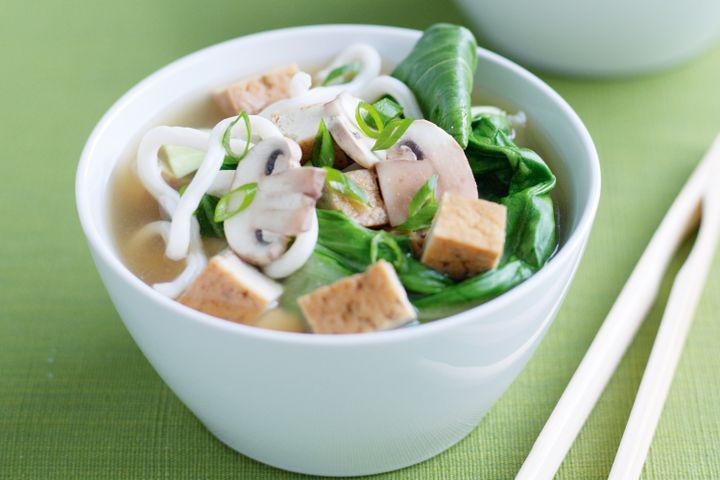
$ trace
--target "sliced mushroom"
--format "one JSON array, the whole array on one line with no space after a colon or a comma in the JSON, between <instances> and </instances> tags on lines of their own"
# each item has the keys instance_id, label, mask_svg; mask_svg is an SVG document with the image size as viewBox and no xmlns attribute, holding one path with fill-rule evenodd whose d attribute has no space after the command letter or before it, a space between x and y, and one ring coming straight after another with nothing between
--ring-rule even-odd
<instances>
[{"instance_id":1,"label":"sliced mushroom","mask_svg":"<svg viewBox=\"0 0 720 480\"><path fill-rule=\"evenodd\" d=\"M282 137L271 137L257 144L240 163L236 171L231 190L249 183L257 182L257 191L254 199L248 208L226 220L224 224L224 228L228 244L237 255L244 260L255 265L264 266L281 256L286 250L290 237L311 230L315 203L321 194L325 175L325 170L314 168L301 168L299 164L301 155L300 147L292 140ZM237 208L240 199L231 199L229 210Z\"/></svg>"},{"instance_id":2,"label":"sliced mushroom","mask_svg":"<svg viewBox=\"0 0 720 480\"><path fill-rule=\"evenodd\" d=\"M384 151L372 151L375 140L364 134L357 125L355 117L357 106L360 100L345 92L339 95L332 101L325 105L323 119L334 140L345 153L356 162L366 168L371 168L386 157Z\"/></svg>"},{"instance_id":3,"label":"sliced mushroom","mask_svg":"<svg viewBox=\"0 0 720 480\"><path fill-rule=\"evenodd\" d=\"M478 198L477 186L465 154L454 138L432 123L425 120L416 120L392 147L386 151L386 160L376 165L377 175L390 222L394 227L406 221L410 201L419 188L433 175L438 175L438 188L437 197L441 198L444 192L449 192L467 198Z\"/></svg>"}]
</instances>

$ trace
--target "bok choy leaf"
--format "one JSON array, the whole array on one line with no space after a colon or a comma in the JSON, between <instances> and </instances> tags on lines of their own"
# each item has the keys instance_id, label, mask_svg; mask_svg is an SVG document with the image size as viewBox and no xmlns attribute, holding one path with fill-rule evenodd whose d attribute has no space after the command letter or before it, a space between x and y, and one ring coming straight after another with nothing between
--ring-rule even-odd
<instances>
[{"instance_id":1,"label":"bok choy leaf","mask_svg":"<svg viewBox=\"0 0 720 480\"><path fill-rule=\"evenodd\" d=\"M448 277L422 264L412 256L409 237L405 235L395 235L382 230L372 230L361 226L338 210L317 210L319 225L319 233L318 244L336 254L336 259L343 267L356 273L365 271L370 264L381 258L393 264L404 287L410 292L428 294L440 292L453 283Z\"/></svg>"},{"instance_id":2,"label":"bok choy leaf","mask_svg":"<svg viewBox=\"0 0 720 480\"><path fill-rule=\"evenodd\" d=\"M463 148L467 146L471 128L471 98L474 73L477 66L477 43L472 33L463 26L440 23L427 28L408 56L392 71L392 76L402 81L413 91L426 118L442 128L456 139Z\"/></svg>"}]
</instances>

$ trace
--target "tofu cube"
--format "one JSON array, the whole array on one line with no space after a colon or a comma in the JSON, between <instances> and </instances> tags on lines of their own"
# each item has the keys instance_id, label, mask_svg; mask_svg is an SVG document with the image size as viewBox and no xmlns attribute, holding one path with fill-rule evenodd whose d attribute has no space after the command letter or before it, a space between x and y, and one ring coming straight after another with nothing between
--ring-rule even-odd
<instances>
[{"instance_id":1,"label":"tofu cube","mask_svg":"<svg viewBox=\"0 0 720 480\"><path fill-rule=\"evenodd\" d=\"M322 120L324 109L324 104L317 104L313 105L307 105L295 108L278 111L271 114L271 121L278 126L283 135L297 142L301 148L302 152L302 161L306 161L311 159L316 135L318 131L320 122ZM334 152L334 168L342 169L349 165L350 161L346 154L333 142Z\"/></svg>"},{"instance_id":2,"label":"tofu cube","mask_svg":"<svg viewBox=\"0 0 720 480\"><path fill-rule=\"evenodd\" d=\"M271 119L278 127L285 136L293 140L299 144L303 153L303 159L308 159L312 156L312 151L315 139L323 113L323 104L318 104L314 105L307 105L296 108L278 111L271 114Z\"/></svg>"},{"instance_id":3,"label":"tofu cube","mask_svg":"<svg viewBox=\"0 0 720 480\"><path fill-rule=\"evenodd\" d=\"M270 304L278 299L282 293L282 287L262 274L250 265L246 264L230 251L226 251L211 258L203 272L197 277L179 297L178 301L192 308L211 315L238 323L247 324L254 324Z\"/></svg>"},{"instance_id":4,"label":"tofu cube","mask_svg":"<svg viewBox=\"0 0 720 480\"><path fill-rule=\"evenodd\" d=\"M371 227L376 227L388 224L388 216L386 211L384 202L381 196L376 175L374 171L363 169L359 169L344 173L366 192L370 205L366 206L353 201L326 186L319 204L322 208L342 211L342 212L362 226Z\"/></svg>"},{"instance_id":5,"label":"tofu cube","mask_svg":"<svg viewBox=\"0 0 720 480\"><path fill-rule=\"evenodd\" d=\"M265 73L259 76L240 81L220 90L215 92L214 97L216 103L223 115L228 116L236 115L242 111L252 114L257 113L273 102L289 97L290 82L292 78L299 70L298 64L289 64Z\"/></svg>"},{"instance_id":6,"label":"tofu cube","mask_svg":"<svg viewBox=\"0 0 720 480\"><path fill-rule=\"evenodd\" d=\"M424 244L421 261L425 264L455 279L468 278L496 267L502 255L505 241L506 217L506 206L480 199L471 199L448 193L444 193Z\"/></svg>"},{"instance_id":7,"label":"tofu cube","mask_svg":"<svg viewBox=\"0 0 720 480\"><path fill-rule=\"evenodd\" d=\"M298 304L313 332L330 334L359 333L389 329L400 326L414 319L416 314L394 269L387 261L380 260L369 267L366 272L341 279L331 284L317 289L310 293L298 298Z\"/></svg>"}]
</instances>

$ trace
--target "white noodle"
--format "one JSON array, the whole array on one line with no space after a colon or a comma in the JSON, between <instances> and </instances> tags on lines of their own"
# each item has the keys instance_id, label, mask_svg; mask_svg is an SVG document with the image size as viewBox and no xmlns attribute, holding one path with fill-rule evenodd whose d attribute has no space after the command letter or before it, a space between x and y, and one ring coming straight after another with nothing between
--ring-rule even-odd
<instances>
[{"instance_id":1,"label":"white noodle","mask_svg":"<svg viewBox=\"0 0 720 480\"><path fill-rule=\"evenodd\" d=\"M332 100L345 90L344 85L312 88L305 93L296 97L276 101L257 114L263 117L269 119L273 113L299 108L306 106L326 103Z\"/></svg>"},{"instance_id":2,"label":"white noodle","mask_svg":"<svg viewBox=\"0 0 720 480\"><path fill-rule=\"evenodd\" d=\"M145 188L157 201L166 215L170 218L174 213L180 197L177 191L168 185L163 177L158 152L163 145L183 146L205 151L208 147L208 141L210 137L210 131L201 130L183 127L176 127L160 126L152 129L145 134L139 146L136 164L136 171ZM233 151L243 151L246 141L232 139L230 144Z\"/></svg>"},{"instance_id":3,"label":"white noodle","mask_svg":"<svg viewBox=\"0 0 720 480\"><path fill-rule=\"evenodd\" d=\"M235 175L235 170L220 170L217 174L207 192L207 194L218 197L222 197L231 190L231 188Z\"/></svg>"},{"instance_id":4,"label":"white noodle","mask_svg":"<svg viewBox=\"0 0 720 480\"><path fill-rule=\"evenodd\" d=\"M159 126L152 129L145 134L139 146L137 158L137 172L141 181L150 194L157 200L165 214L169 216L173 216L180 197L178 192L168 185L163 178L158 153L163 145L174 145L195 148L201 150L207 149L209 134L192 128Z\"/></svg>"},{"instance_id":5,"label":"white noodle","mask_svg":"<svg viewBox=\"0 0 720 480\"><path fill-rule=\"evenodd\" d=\"M173 299L178 297L202 271L205 267L207 263L207 259L203 250L202 243L199 232L199 226L196 220L193 218L191 241L189 255L187 256L185 269L172 282L156 283L152 287L160 293ZM139 242L144 241L149 237L157 235L167 242L171 226L169 221L156 221L146 225L138 231L132 241Z\"/></svg>"},{"instance_id":6,"label":"white noodle","mask_svg":"<svg viewBox=\"0 0 720 480\"><path fill-rule=\"evenodd\" d=\"M298 235L289 249L280 257L268 265L263 269L264 273L270 277L276 279L285 278L301 268L307 261L312 254L316 244L319 232L317 214L313 213L312 218L312 222L309 230Z\"/></svg>"},{"instance_id":7,"label":"white noodle","mask_svg":"<svg viewBox=\"0 0 720 480\"><path fill-rule=\"evenodd\" d=\"M345 91L355 92L359 90L372 79L380 74L382 60L377 50L367 44L355 44L345 49L325 68L318 73L318 78L321 83L330 71L340 66L357 61L361 66L359 71L351 81L345 84L333 86L320 86L312 88L297 96L291 94L291 98L280 100L271 104L258 114L269 119L273 113L284 110L299 108L305 106L329 102L333 100L341 93Z\"/></svg>"},{"instance_id":8,"label":"white noodle","mask_svg":"<svg viewBox=\"0 0 720 480\"><path fill-rule=\"evenodd\" d=\"M413 93L403 82L395 78L386 75L382 75L373 79L358 90L357 96L370 104L386 95L392 96L403 108L405 118L424 119L423 114Z\"/></svg>"},{"instance_id":9,"label":"white noodle","mask_svg":"<svg viewBox=\"0 0 720 480\"><path fill-rule=\"evenodd\" d=\"M355 62L359 62L361 66L360 70L350 82L343 85L341 85L351 90L363 85L380 74L382 60L376 49L366 44L355 44L348 47L344 50L326 67L318 72L316 76L321 83L332 70L338 67Z\"/></svg>"}]
</instances>

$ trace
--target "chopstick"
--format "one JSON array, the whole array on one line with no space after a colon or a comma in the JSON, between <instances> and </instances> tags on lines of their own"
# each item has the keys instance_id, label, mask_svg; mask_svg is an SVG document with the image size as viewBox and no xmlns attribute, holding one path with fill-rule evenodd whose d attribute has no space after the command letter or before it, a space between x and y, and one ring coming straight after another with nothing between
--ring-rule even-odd
<instances>
[{"instance_id":1,"label":"chopstick","mask_svg":"<svg viewBox=\"0 0 720 480\"><path fill-rule=\"evenodd\" d=\"M674 254L684 239L700 220L700 203L710 176L720 159L720 136L718 136L671 206L634 269L543 429L517 475L515 480L532 480L551 479L561 464L573 442L600 396L657 296L663 276ZM695 289L702 286L701 281Z\"/></svg>"},{"instance_id":2,"label":"chopstick","mask_svg":"<svg viewBox=\"0 0 720 480\"><path fill-rule=\"evenodd\" d=\"M702 201L702 216L700 228L694 247L675 279L663 317L623 436L608 479L619 480L639 478L679 360L706 279L710 269L720 233L720 188L712 188L708 183ZM720 167L715 166L711 174L712 179L720 177Z\"/></svg>"}]
</instances>

